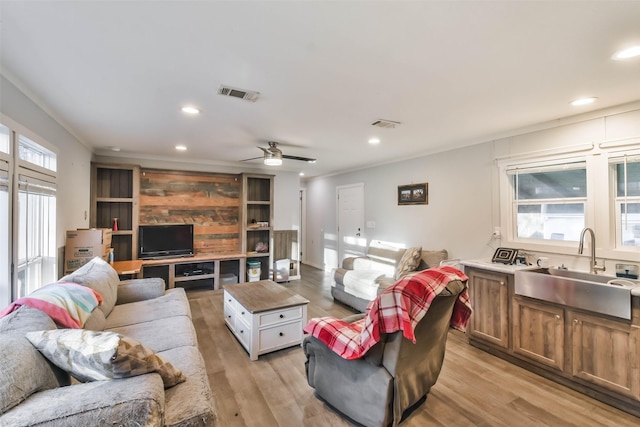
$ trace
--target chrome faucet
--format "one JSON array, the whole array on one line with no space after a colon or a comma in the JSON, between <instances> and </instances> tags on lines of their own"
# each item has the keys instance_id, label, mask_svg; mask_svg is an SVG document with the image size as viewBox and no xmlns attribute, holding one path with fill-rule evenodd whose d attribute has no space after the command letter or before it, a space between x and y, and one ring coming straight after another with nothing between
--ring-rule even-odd
<instances>
[{"instance_id":1,"label":"chrome faucet","mask_svg":"<svg viewBox=\"0 0 640 427\"><path fill-rule=\"evenodd\" d=\"M596 244L594 231L590 228L587 227L582 230L580 237L580 241L578 250L578 254L582 254L584 245L584 238L587 231L589 232L591 239L590 269L590 273L597 274L598 271L605 271L606 269L605 265L599 266L597 264L595 252Z\"/></svg>"}]
</instances>

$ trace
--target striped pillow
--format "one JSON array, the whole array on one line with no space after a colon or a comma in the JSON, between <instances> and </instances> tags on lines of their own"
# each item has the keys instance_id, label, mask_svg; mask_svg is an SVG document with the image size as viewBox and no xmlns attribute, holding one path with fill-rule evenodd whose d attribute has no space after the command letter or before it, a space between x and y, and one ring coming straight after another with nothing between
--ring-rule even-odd
<instances>
[{"instance_id":1,"label":"striped pillow","mask_svg":"<svg viewBox=\"0 0 640 427\"><path fill-rule=\"evenodd\" d=\"M395 279L398 280L408 273L415 271L418 266L420 262L422 247L411 247L406 250L398 263L396 267L395 275Z\"/></svg>"}]
</instances>

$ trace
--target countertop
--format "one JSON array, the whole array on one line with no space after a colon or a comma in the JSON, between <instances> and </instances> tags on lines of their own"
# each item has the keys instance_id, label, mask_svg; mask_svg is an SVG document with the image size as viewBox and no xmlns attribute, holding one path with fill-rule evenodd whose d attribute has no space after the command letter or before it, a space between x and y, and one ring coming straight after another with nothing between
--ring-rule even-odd
<instances>
[{"instance_id":1,"label":"countertop","mask_svg":"<svg viewBox=\"0 0 640 427\"><path fill-rule=\"evenodd\" d=\"M521 264L513 265L492 262L490 259L476 259L474 260L463 260L459 262L464 266L484 269L486 270L510 274L514 274L516 271L521 270L537 268L536 266L526 265ZM630 291L632 296L640 297L640 281L635 281L637 285ZM611 280L616 277L611 276Z\"/></svg>"}]
</instances>

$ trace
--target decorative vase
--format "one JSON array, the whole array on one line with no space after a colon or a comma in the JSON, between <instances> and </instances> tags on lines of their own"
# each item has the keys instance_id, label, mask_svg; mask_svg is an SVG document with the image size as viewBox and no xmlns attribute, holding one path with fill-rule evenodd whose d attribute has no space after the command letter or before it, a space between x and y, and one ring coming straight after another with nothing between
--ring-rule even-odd
<instances>
[{"instance_id":1,"label":"decorative vase","mask_svg":"<svg viewBox=\"0 0 640 427\"><path fill-rule=\"evenodd\" d=\"M119 227L118 229L118 218L113 218L113 222L112 231L118 231Z\"/></svg>"}]
</instances>

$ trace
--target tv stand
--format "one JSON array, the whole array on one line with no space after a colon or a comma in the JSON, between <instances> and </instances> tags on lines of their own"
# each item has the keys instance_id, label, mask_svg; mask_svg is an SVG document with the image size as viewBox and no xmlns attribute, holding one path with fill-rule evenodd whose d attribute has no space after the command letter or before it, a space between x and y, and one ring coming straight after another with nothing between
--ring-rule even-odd
<instances>
[{"instance_id":1,"label":"tv stand","mask_svg":"<svg viewBox=\"0 0 640 427\"><path fill-rule=\"evenodd\" d=\"M237 276L239 283L245 282L246 266L246 255L238 253L229 254L198 254L190 256L156 259L143 259L143 277L160 277L165 280L167 288L173 288L177 286L189 288L221 289L221 275L231 273Z\"/></svg>"}]
</instances>

